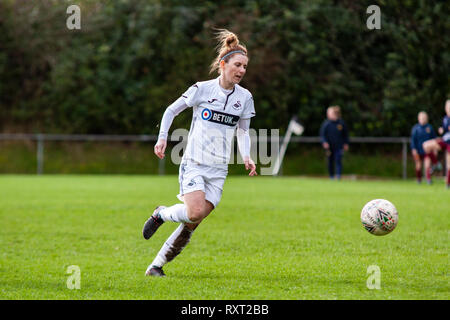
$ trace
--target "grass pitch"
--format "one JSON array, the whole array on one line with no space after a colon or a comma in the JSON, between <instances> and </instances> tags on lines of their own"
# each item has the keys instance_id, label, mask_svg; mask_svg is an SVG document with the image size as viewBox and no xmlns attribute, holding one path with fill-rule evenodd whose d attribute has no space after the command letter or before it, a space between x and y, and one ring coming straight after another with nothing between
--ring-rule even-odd
<instances>
[{"instance_id":1,"label":"grass pitch","mask_svg":"<svg viewBox=\"0 0 450 320\"><path fill-rule=\"evenodd\" d=\"M449 299L449 233L450 191L445 190L441 180L432 186L418 185L411 181L330 181L325 179L230 176L226 181L222 201L216 210L197 228L190 243L179 256L165 267L166 279L145 278L144 271L177 224L165 223L149 241L144 240L141 233L142 225L157 204L177 204L178 180L176 176L0 176L0 299ZM381 237L370 235L361 225L359 215L364 203L376 198L384 198L394 202L399 212L399 224L391 234ZM376 264L381 270L381 289L368 289L366 283L369 275L366 268ZM67 289L68 266L77 265L81 272L79 291Z\"/></svg>"}]
</instances>

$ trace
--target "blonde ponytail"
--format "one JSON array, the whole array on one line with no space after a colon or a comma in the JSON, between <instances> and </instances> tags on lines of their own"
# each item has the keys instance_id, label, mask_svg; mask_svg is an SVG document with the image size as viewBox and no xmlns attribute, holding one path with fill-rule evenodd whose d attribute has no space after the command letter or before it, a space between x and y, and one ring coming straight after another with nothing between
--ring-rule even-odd
<instances>
[{"instance_id":1,"label":"blonde ponytail","mask_svg":"<svg viewBox=\"0 0 450 320\"><path fill-rule=\"evenodd\" d=\"M233 33L225 29L215 29L219 32L216 32L216 37L218 44L216 48L217 56L213 61L210 66L210 74L219 69L219 74L220 72L219 66L222 59L227 63L231 57L234 53L238 53L242 54L247 55L247 50L244 44L240 44L238 37Z\"/></svg>"}]
</instances>

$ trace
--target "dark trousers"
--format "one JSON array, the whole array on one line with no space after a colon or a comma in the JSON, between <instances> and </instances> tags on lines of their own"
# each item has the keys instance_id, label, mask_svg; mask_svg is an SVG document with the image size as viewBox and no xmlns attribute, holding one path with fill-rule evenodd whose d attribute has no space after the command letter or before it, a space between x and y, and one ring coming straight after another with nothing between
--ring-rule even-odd
<instances>
[{"instance_id":1,"label":"dark trousers","mask_svg":"<svg viewBox=\"0 0 450 320\"><path fill-rule=\"evenodd\" d=\"M341 177L342 167L342 162L343 150L341 149L330 149L327 154L328 158L328 170L330 178L334 178L335 172L335 165L336 167L336 175L338 179Z\"/></svg>"}]
</instances>

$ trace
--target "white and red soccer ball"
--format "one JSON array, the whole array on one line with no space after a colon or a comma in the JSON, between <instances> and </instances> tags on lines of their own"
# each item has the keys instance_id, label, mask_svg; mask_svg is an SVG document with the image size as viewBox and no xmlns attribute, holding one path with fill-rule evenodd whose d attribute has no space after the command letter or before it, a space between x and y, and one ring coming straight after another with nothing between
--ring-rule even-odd
<instances>
[{"instance_id":1,"label":"white and red soccer ball","mask_svg":"<svg viewBox=\"0 0 450 320\"><path fill-rule=\"evenodd\" d=\"M363 208L361 212L361 221L365 229L369 232L375 235L379 236L388 234L394 230L398 223L398 214L397 210L393 204L387 200L383 199L376 199L368 202Z\"/></svg>"}]
</instances>

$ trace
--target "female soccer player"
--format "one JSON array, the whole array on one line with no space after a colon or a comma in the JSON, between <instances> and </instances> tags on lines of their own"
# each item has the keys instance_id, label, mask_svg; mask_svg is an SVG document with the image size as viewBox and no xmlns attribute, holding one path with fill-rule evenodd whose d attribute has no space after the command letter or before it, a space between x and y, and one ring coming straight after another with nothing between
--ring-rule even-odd
<instances>
[{"instance_id":1,"label":"female soccer player","mask_svg":"<svg viewBox=\"0 0 450 320\"><path fill-rule=\"evenodd\" d=\"M447 99L445 106L445 110L446 114L443 119L442 126L438 129L438 133L442 136L435 139L424 142L423 145L424 150L428 153L433 152L437 152L443 150L446 154L446 188L450 190L450 99Z\"/></svg>"},{"instance_id":2,"label":"female soccer player","mask_svg":"<svg viewBox=\"0 0 450 320\"><path fill-rule=\"evenodd\" d=\"M217 57L211 65L211 73L218 70L219 77L208 81L198 82L192 86L178 99L166 109L162 119L158 140L154 148L154 152L161 160L165 155L168 132L174 117L187 108L193 108L193 116L188 137L188 142L180 165L179 174L180 191L178 198L185 203L173 205L169 207L158 206L143 226L143 237L148 240L164 222L169 221L180 223L178 227L166 241L157 255L146 271L146 275L153 276L165 276L162 267L176 257L188 243L194 230L211 212L218 204L221 198L223 187L228 171L232 141L236 129L239 150L244 161L246 170L250 170L249 176L257 175L256 170L256 165L250 157L250 141L249 130L250 120L255 114L254 104L251 92L239 85L246 72L248 61L248 56L246 47L240 43L237 36L227 30L221 30L216 37L219 41Z\"/></svg>"},{"instance_id":3,"label":"female soccer player","mask_svg":"<svg viewBox=\"0 0 450 320\"><path fill-rule=\"evenodd\" d=\"M426 153L422 146L424 142L435 138L436 134L432 126L428 122L428 114L424 111L418 112L418 123L414 125L411 131L411 150L415 165L417 182L421 184L422 176L422 160L424 163L425 171L426 175L427 183L431 185L431 163L436 164L437 160L436 154L434 152Z\"/></svg>"}]
</instances>

